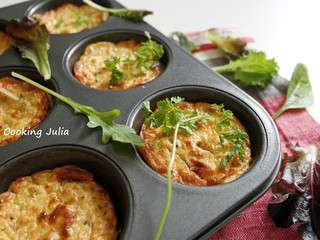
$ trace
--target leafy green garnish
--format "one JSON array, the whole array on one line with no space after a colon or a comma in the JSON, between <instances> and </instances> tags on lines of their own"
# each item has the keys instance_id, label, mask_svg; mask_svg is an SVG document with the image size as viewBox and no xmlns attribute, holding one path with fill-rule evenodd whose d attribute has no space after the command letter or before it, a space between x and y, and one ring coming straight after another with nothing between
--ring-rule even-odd
<instances>
[{"instance_id":1,"label":"leafy green garnish","mask_svg":"<svg viewBox=\"0 0 320 240\"><path fill-rule=\"evenodd\" d=\"M264 88L272 81L273 77L277 74L278 70L278 66L274 59L267 59L265 53L261 52L250 51L248 54L243 56L238 59L227 64L226 65L214 67L213 70L223 74L231 74L232 78L236 81L245 86L254 86Z\"/></svg>"},{"instance_id":2,"label":"leafy green garnish","mask_svg":"<svg viewBox=\"0 0 320 240\"><path fill-rule=\"evenodd\" d=\"M26 17L21 20L12 20L7 23L6 28L6 32L12 36L15 40L15 44L22 54L22 57L26 58L32 61L42 76L47 80L51 78L51 70L48 58L49 40L49 35L47 30L45 26L33 21Z\"/></svg>"},{"instance_id":3,"label":"leafy green garnish","mask_svg":"<svg viewBox=\"0 0 320 240\"><path fill-rule=\"evenodd\" d=\"M231 144L231 148L224 157L224 159L220 162L219 167L223 168L227 166L231 162L234 157L239 157L240 161L243 161L245 154L246 145L249 140L248 134L244 131L232 125L232 122L234 118L232 111L225 109L223 105L212 104L212 108L222 113L222 117L219 120L217 124L217 131L219 135L221 147L223 147L227 144Z\"/></svg>"},{"instance_id":4,"label":"leafy green garnish","mask_svg":"<svg viewBox=\"0 0 320 240\"><path fill-rule=\"evenodd\" d=\"M145 32L146 37L147 35L148 40L141 43L141 45L138 50L137 53L137 59L138 67L139 65L141 71L144 73L148 72L149 70L153 68L155 63L160 60L164 53L164 50L162 45L152 40L150 35L149 32Z\"/></svg>"},{"instance_id":5,"label":"leafy green garnish","mask_svg":"<svg viewBox=\"0 0 320 240\"><path fill-rule=\"evenodd\" d=\"M124 77L124 73L119 70L120 58L118 57L112 57L112 58L105 61L105 64L107 68L111 71L111 76L110 83L113 84L117 84L121 83L125 80Z\"/></svg>"},{"instance_id":6,"label":"leafy green garnish","mask_svg":"<svg viewBox=\"0 0 320 240\"><path fill-rule=\"evenodd\" d=\"M288 85L287 93L287 97L285 102L281 107L274 115L274 119L278 118L282 113L289 109L298 109L305 108L312 105L314 100L313 97L312 88L311 84L309 80L308 72L306 66L300 63L298 64L297 64Z\"/></svg>"},{"instance_id":7,"label":"leafy green garnish","mask_svg":"<svg viewBox=\"0 0 320 240\"><path fill-rule=\"evenodd\" d=\"M179 108L176 104L184 100L183 98L177 97L173 97L169 99L160 100L157 104L157 110L151 113L145 118L145 122L146 126L156 128L160 128L163 134L168 136L173 133L177 123L179 123L181 131L186 134L191 134L196 127L197 123L202 120L206 120L211 118L211 115L203 112L197 111L186 111ZM148 103L145 103L144 105L146 109L145 112L150 112L150 107Z\"/></svg>"},{"instance_id":8,"label":"leafy green garnish","mask_svg":"<svg viewBox=\"0 0 320 240\"><path fill-rule=\"evenodd\" d=\"M59 19L54 26L55 29L56 27L56 29L60 27L64 24L64 20L63 19Z\"/></svg>"},{"instance_id":9,"label":"leafy green garnish","mask_svg":"<svg viewBox=\"0 0 320 240\"><path fill-rule=\"evenodd\" d=\"M102 130L102 143L107 144L111 139L114 141L139 145L143 144L143 140L137 135L134 130L124 125L114 123L113 120L119 116L121 112L117 109L107 112L100 112L89 106L84 105L76 102L69 98L59 94L54 91L43 86L24 76L14 72L11 73L12 76L28 83L59 99L61 101L65 103L74 109L75 113L79 113L87 116L89 120L87 124L88 128L93 128L100 127Z\"/></svg>"},{"instance_id":10,"label":"leafy green garnish","mask_svg":"<svg viewBox=\"0 0 320 240\"><path fill-rule=\"evenodd\" d=\"M163 134L168 136L173 134L173 145L171 155L168 166L167 173L167 193L165 206L162 215L155 237L155 240L160 240L164 227L168 213L170 208L172 196L172 169L176 154L176 150L177 140L179 129L185 134L192 134L193 130L196 129L197 125L200 121L207 120L212 117L208 114L197 111L184 111L175 105L184 99L180 97L173 97L169 99L167 98L158 102L157 105L157 110L153 112L150 108L150 102L144 102L145 120L145 124L150 127L160 128Z\"/></svg>"},{"instance_id":11,"label":"leafy green garnish","mask_svg":"<svg viewBox=\"0 0 320 240\"><path fill-rule=\"evenodd\" d=\"M171 32L170 38L175 41L177 45L178 45L185 50L190 53L192 53L196 48L196 47L195 43L188 39L188 38L184 33L180 32L173 32L172 34Z\"/></svg>"},{"instance_id":12,"label":"leafy green garnish","mask_svg":"<svg viewBox=\"0 0 320 240\"><path fill-rule=\"evenodd\" d=\"M134 66L138 66L139 74L145 74L149 71L154 68L163 55L164 51L163 46L152 40L150 35L148 32L144 32L148 39L147 41L141 42L141 45L134 56L131 56L125 59L121 59L118 57L112 57L105 61L106 68L111 71L111 75L110 84L117 84L122 83L126 81L126 79L130 79L131 69ZM126 77L124 73L120 68L121 64L123 68L124 67L128 67L130 71L126 71L127 75Z\"/></svg>"},{"instance_id":13,"label":"leafy green garnish","mask_svg":"<svg viewBox=\"0 0 320 240\"><path fill-rule=\"evenodd\" d=\"M122 8L121 9L109 8L101 6L90 0L83 0L83 2L96 9L102 11L107 12L111 15L126 19L133 21L142 21L145 16L153 14L153 12L152 11L144 10L133 10Z\"/></svg>"},{"instance_id":14,"label":"leafy green garnish","mask_svg":"<svg viewBox=\"0 0 320 240\"><path fill-rule=\"evenodd\" d=\"M223 133L220 134L220 140L222 145L227 141L232 144L231 148L227 153L224 158L220 163L220 167L223 168L227 166L234 157L239 157L240 161L244 160L246 145L247 140L248 142L248 137L247 133L240 129L236 129L234 130L229 132Z\"/></svg>"},{"instance_id":15,"label":"leafy green garnish","mask_svg":"<svg viewBox=\"0 0 320 240\"><path fill-rule=\"evenodd\" d=\"M89 20L88 16L87 16L80 11L79 12L75 12L74 15L75 21L74 23L78 26L87 26L89 22Z\"/></svg>"},{"instance_id":16,"label":"leafy green garnish","mask_svg":"<svg viewBox=\"0 0 320 240\"><path fill-rule=\"evenodd\" d=\"M234 57L239 57L244 53L246 45L246 42L240 38L235 38L228 36L222 36L215 32L209 31L206 35L208 39L216 44L218 48L225 52L225 53L229 54Z\"/></svg>"}]
</instances>

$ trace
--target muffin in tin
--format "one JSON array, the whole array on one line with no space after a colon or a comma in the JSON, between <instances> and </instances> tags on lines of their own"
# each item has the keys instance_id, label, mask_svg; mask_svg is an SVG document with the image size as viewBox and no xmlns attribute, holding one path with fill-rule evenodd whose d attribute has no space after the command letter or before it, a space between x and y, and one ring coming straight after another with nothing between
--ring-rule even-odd
<instances>
[{"instance_id":1,"label":"muffin in tin","mask_svg":"<svg viewBox=\"0 0 320 240\"><path fill-rule=\"evenodd\" d=\"M39 89L10 76L0 77L0 88L10 93L9 96L0 91L0 146L5 145L14 141L25 135L23 131L31 130L37 127L47 116L52 104L52 99L48 94ZM14 97L10 97L11 93Z\"/></svg>"},{"instance_id":2,"label":"muffin in tin","mask_svg":"<svg viewBox=\"0 0 320 240\"><path fill-rule=\"evenodd\" d=\"M175 121L174 118L184 112L189 114L190 118L197 115L206 115L206 119L193 124L194 129L190 134L188 129L181 129L178 134L177 149L172 172L173 180L182 184L198 186L206 186L219 184L229 182L237 178L247 171L252 161L251 155L249 138L243 126L230 110L223 109L223 105L211 104L203 102L190 102L182 101L174 104L169 99L158 101L158 106L154 112L156 119L152 123L147 117L140 131L140 135L146 143L138 148L146 163L154 170L164 176L166 176L169 162L171 156L173 145L173 135L168 133L167 129L157 126L157 121L162 121L168 126ZM160 106L165 106L177 112L173 115L156 114Z\"/></svg>"},{"instance_id":3,"label":"muffin in tin","mask_svg":"<svg viewBox=\"0 0 320 240\"><path fill-rule=\"evenodd\" d=\"M83 53L73 67L74 76L80 83L88 87L96 89L110 89L123 90L140 86L145 84L155 79L161 72L163 68L161 60L164 54L164 50L162 45L152 40L151 41L150 35L148 40L140 42L132 39L118 42L102 41L88 44Z\"/></svg>"},{"instance_id":4,"label":"muffin in tin","mask_svg":"<svg viewBox=\"0 0 320 240\"><path fill-rule=\"evenodd\" d=\"M87 5L77 5L70 3L66 3L61 5L56 8L43 13L38 13L31 16L40 22L39 23L45 25L49 33L54 34L68 34L77 33L87 29L92 29L108 19L108 13L97 10Z\"/></svg>"},{"instance_id":5,"label":"muffin in tin","mask_svg":"<svg viewBox=\"0 0 320 240\"><path fill-rule=\"evenodd\" d=\"M35 173L32 175L19 178L12 183L7 192L0 194L0 238L4 240L8 239L79 239L114 240L116 236L117 219L112 201L107 192L99 185L94 180L92 174L84 170L74 166L68 165L51 170L47 170Z\"/></svg>"}]
</instances>

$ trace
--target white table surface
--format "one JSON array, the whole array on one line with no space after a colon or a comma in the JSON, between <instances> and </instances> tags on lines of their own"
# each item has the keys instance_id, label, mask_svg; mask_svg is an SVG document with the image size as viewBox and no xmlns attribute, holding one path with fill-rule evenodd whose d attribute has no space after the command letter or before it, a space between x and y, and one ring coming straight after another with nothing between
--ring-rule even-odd
<instances>
[{"instance_id":1,"label":"white table surface","mask_svg":"<svg viewBox=\"0 0 320 240\"><path fill-rule=\"evenodd\" d=\"M280 67L280 74L289 79L296 63L301 62L307 65L311 80L315 97L315 103L313 107L308 108L309 111L316 120L320 123L320 36L319 31L320 15L319 11L320 7L320 0L314 0L230 0L202 0L192 1L172 0L168 1L160 0L119 0L126 6L132 8L142 8L153 10L155 14L146 18L147 21L165 34L178 30L186 32L191 31L204 30L211 27L223 27L253 37L255 41L254 47L267 53L270 57L274 57L277 61ZM0 7L22 2L24 0L0 0Z\"/></svg>"}]
</instances>

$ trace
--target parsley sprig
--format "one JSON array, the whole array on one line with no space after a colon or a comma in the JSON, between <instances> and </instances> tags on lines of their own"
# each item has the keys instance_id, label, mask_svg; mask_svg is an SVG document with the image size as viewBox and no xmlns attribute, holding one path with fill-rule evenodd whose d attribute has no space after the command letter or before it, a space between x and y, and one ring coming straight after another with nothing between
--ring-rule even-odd
<instances>
[{"instance_id":1,"label":"parsley sprig","mask_svg":"<svg viewBox=\"0 0 320 240\"><path fill-rule=\"evenodd\" d=\"M141 45L136 52L135 56L131 56L124 59L117 57L113 56L109 59L105 60L105 65L108 70L111 71L111 75L110 84L119 84L124 82L130 79L131 74L131 70L133 66L137 66L140 74L144 75L151 70L156 67L157 64L164 54L164 50L162 45L151 39L149 32L144 32L147 37L147 41L141 42ZM126 66L128 69L127 74L123 71Z\"/></svg>"},{"instance_id":2,"label":"parsley sprig","mask_svg":"<svg viewBox=\"0 0 320 240\"><path fill-rule=\"evenodd\" d=\"M221 148L227 144L231 144L231 148L226 154L221 162L220 161L219 167L224 168L230 164L233 159L237 157L242 161L244 160L246 145L249 141L248 134L243 130L233 126L232 122L234 118L233 114L230 110L226 110L222 104L221 105L213 104L212 107L216 110L221 112L222 116L219 120L217 124L217 131L219 135Z\"/></svg>"},{"instance_id":3,"label":"parsley sprig","mask_svg":"<svg viewBox=\"0 0 320 240\"><path fill-rule=\"evenodd\" d=\"M124 74L123 72L119 70L120 61L121 61L119 57L113 57L105 61L105 65L110 72L111 70L111 74L110 83L113 84L118 84L123 82L124 80Z\"/></svg>"},{"instance_id":4,"label":"parsley sprig","mask_svg":"<svg viewBox=\"0 0 320 240\"><path fill-rule=\"evenodd\" d=\"M145 32L146 37L147 36L148 40L144 42L142 42L137 52L137 58L136 60L139 67L142 73L145 73L154 68L155 64L156 63L160 60L164 53L164 51L163 46L152 40L149 32Z\"/></svg>"},{"instance_id":5,"label":"parsley sprig","mask_svg":"<svg viewBox=\"0 0 320 240\"><path fill-rule=\"evenodd\" d=\"M144 102L145 120L145 124L149 127L160 128L163 134L167 136L173 135L173 143L172 148L171 157L169 161L167 172L167 193L165 206L162 215L155 237L155 240L160 240L171 204L172 192L172 171L174 160L175 160L178 134L179 130L185 134L191 134L196 129L197 125L200 121L204 121L213 118L209 114L198 111L187 111L180 109L176 104L184 100L183 98L179 97L172 97L171 99L167 98L158 102L157 105L157 110L153 112L150 107L150 102Z\"/></svg>"},{"instance_id":6,"label":"parsley sprig","mask_svg":"<svg viewBox=\"0 0 320 240\"><path fill-rule=\"evenodd\" d=\"M179 122L179 127L182 132L186 134L192 134L194 129L196 129L198 122L202 120L207 120L212 118L212 116L206 113L197 110L191 111L187 111L182 109L177 106L177 103L182 102L184 99L180 97L170 97L172 98L167 98L158 102L157 105L157 110L153 112L151 111L149 102L144 102L145 116L145 123L147 127L160 128L163 134L167 136L173 134L175 128Z\"/></svg>"}]
</instances>

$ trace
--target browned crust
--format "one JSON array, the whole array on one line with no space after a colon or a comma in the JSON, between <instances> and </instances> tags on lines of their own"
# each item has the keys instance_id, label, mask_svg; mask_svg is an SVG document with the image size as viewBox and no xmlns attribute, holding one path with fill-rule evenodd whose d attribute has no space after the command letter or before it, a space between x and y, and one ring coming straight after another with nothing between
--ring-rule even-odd
<instances>
[{"instance_id":1,"label":"browned crust","mask_svg":"<svg viewBox=\"0 0 320 240\"><path fill-rule=\"evenodd\" d=\"M1 55L9 48L10 48L13 43L13 39L8 35L1 31L0 32L0 55Z\"/></svg>"},{"instance_id":2,"label":"browned crust","mask_svg":"<svg viewBox=\"0 0 320 240\"><path fill-rule=\"evenodd\" d=\"M28 84L18 80L12 77L5 77L0 79L0 86L14 92L24 98L28 96L32 96L32 98L37 99L34 106L33 106L37 111L36 115L25 125L23 129L30 130L36 128L47 116L49 110L51 106L51 100L50 96L41 90ZM0 115L2 111L8 111L8 108L16 108L19 113L26 114L21 106L19 106L19 101L15 101L8 97L0 94L0 99L1 103L0 110ZM4 139L2 142L0 139L0 146L13 142L17 140L22 136L19 135L14 135ZM0 135L2 136L4 135L3 122L1 125L1 114L0 117ZM15 114L18 114L15 112L12 117L16 118Z\"/></svg>"},{"instance_id":3,"label":"browned crust","mask_svg":"<svg viewBox=\"0 0 320 240\"><path fill-rule=\"evenodd\" d=\"M233 180L245 172L248 168L251 161L250 144L247 145L245 160L246 164L242 164L239 159L233 160L230 166L225 168L221 168L217 167L224 154L231 146L226 147L223 152L216 151L215 146L219 145L219 137L213 126L216 124L210 120L205 123L200 123L197 130L191 136L183 134L178 134L178 139L179 143L176 157L172 172L173 180L179 183L198 186L205 186L228 182ZM172 148L172 136L168 137L162 135L160 129L152 128L148 128L143 124L139 135L144 139L145 143L139 150L147 164L155 171L164 176L167 174L167 168ZM187 110L193 110L195 109L206 112L214 116L219 113L209 105L211 104L201 102L197 103L193 103L181 102L178 107ZM234 122L239 128L244 129L239 120L235 118Z\"/></svg>"},{"instance_id":4,"label":"browned crust","mask_svg":"<svg viewBox=\"0 0 320 240\"><path fill-rule=\"evenodd\" d=\"M101 222L97 222L97 224L104 224L96 227L105 234L106 239L116 239L116 231L117 219L113 205L107 192L94 181L92 174L80 168L70 165L61 167L51 170L47 170L35 173L29 176L19 178L11 184L7 192L0 194L0 219L5 215L3 211L6 211L5 204L21 193L32 191L32 185L34 184L43 186L48 192L51 184L56 181L62 188L66 182L85 182L84 189L92 191L91 195L93 203L96 203L100 212L98 214L102 214L106 218ZM39 229L42 226L49 226L51 230L59 234L59 239L66 240L71 238L75 234L73 231L72 226L77 221L79 216L74 209L69 207L68 201L76 201L72 194L63 200L58 199L55 197L48 199L48 206L40 206L44 208L38 214L36 218ZM52 200L56 205L49 213L48 210ZM90 239L96 239L93 232ZM53 191L47 196L55 196ZM95 219L88 219L93 222L90 224L94 224ZM35 213L40 209L34 209ZM46 235L51 233L45 232ZM106 211L108 215L104 215ZM18 221L26 221L21 219ZM82 197L78 195L77 198Z\"/></svg>"},{"instance_id":5,"label":"browned crust","mask_svg":"<svg viewBox=\"0 0 320 240\"><path fill-rule=\"evenodd\" d=\"M96 27L103 22L106 21L109 15L107 12L103 12L93 8L88 5L82 4L84 5L77 5L70 3L65 3L44 13L34 14L32 17L39 21L39 23L45 25L47 29L50 34L68 34L77 33L89 29ZM78 25L72 21L74 21L74 14L81 13L88 18L88 24L82 25ZM59 24L59 21L63 21L66 25Z\"/></svg>"},{"instance_id":6,"label":"browned crust","mask_svg":"<svg viewBox=\"0 0 320 240\"><path fill-rule=\"evenodd\" d=\"M88 70L88 65L94 66L98 64L95 58L89 63L84 60L86 58L92 56L93 52L98 50L99 47L104 52L108 48L112 49L110 51L115 48L130 49L134 52L136 52L140 46L140 43L134 40L128 40L126 41L121 41L116 43L110 42L98 42L90 44L86 47L83 53L80 58L75 64L73 70L76 79L84 85L88 87L99 89L103 89L124 90L141 86L153 80L161 74L162 68L161 64L155 67L146 74L146 75L134 77L130 79L127 79L124 83L118 84L109 84L108 82L104 81L98 84L93 81L92 76L93 72ZM107 77L109 77L111 73L105 68L98 68L95 73L103 74ZM105 56L105 60L111 56Z\"/></svg>"}]
</instances>

